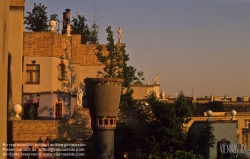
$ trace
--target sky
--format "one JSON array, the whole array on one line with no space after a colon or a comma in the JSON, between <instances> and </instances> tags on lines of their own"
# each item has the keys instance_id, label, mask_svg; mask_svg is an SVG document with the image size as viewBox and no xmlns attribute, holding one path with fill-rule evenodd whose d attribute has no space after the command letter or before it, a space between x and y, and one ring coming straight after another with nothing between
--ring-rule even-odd
<instances>
[{"instance_id":1,"label":"sky","mask_svg":"<svg viewBox=\"0 0 250 159\"><path fill-rule=\"evenodd\" d=\"M231 97L238 96L250 96L250 0L70 0L25 0L25 11L31 11L35 3L40 3L47 6L47 10L48 17L52 14L58 14L61 21L62 15L66 8L71 9L71 17L76 17L77 13L86 17L88 25L92 25L94 20L94 5L95 7L95 18L96 22L99 26L99 38L101 44L106 44L106 28L110 26L114 33L115 42L118 40L117 30L121 26L123 33L122 42L126 44L126 51L129 55L130 59L129 64L133 66L139 71L144 71L145 82L153 83L155 75L159 74L160 89L165 91L165 94L173 96L180 91L183 91L186 96L192 96L193 93L195 97L215 95L221 96L228 95Z\"/></svg>"}]
</instances>

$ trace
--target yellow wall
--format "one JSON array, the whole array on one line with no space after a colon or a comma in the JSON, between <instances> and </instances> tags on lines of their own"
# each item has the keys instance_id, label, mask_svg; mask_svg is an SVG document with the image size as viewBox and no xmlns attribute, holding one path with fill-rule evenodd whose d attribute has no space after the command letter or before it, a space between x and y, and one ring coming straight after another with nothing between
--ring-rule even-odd
<instances>
[{"instance_id":1,"label":"yellow wall","mask_svg":"<svg viewBox=\"0 0 250 159\"><path fill-rule=\"evenodd\" d=\"M54 57L24 57L24 62L23 67L24 65L23 78L23 92L26 93L33 93L52 92L56 92L59 90L63 92L68 92L68 90L65 85L65 88L63 84L64 83L69 83L71 82L70 71L67 66L69 65L69 64L68 60L63 60L66 66L67 76L67 80L63 81L58 80L59 74L59 69L58 69L60 62L61 64L61 59ZM38 84L26 84L26 64L32 64L33 59L37 62L34 64L39 64L40 66L40 83Z\"/></svg>"},{"instance_id":2,"label":"yellow wall","mask_svg":"<svg viewBox=\"0 0 250 159\"><path fill-rule=\"evenodd\" d=\"M84 66L77 64L73 64L72 66L73 68L72 75L76 77L76 80L74 81L72 81L72 86L71 91L74 92L77 87L80 86L83 90L85 93L85 86L84 79L88 77L94 78L97 77L97 73L98 71L102 71L103 70L103 66L102 65L92 66Z\"/></svg>"},{"instance_id":3,"label":"yellow wall","mask_svg":"<svg viewBox=\"0 0 250 159\"><path fill-rule=\"evenodd\" d=\"M236 128L236 136L237 134L239 135L238 140L239 140L239 144L244 143L243 141L242 128L246 128L246 120L249 120L250 122L250 112L237 112L237 115L235 117L238 121L238 128ZM215 114L217 113L218 115L214 115L212 116L212 120L230 120L232 117L230 113L229 112L225 113L219 112L212 112ZM203 121L207 120L207 116L196 116L192 117L190 122L188 124L184 124L184 128L185 127L187 131L188 130L194 121ZM250 134L248 138L249 143L250 141ZM249 149L250 147L250 146L248 147ZM222 115L223 114L225 115Z\"/></svg>"},{"instance_id":4,"label":"yellow wall","mask_svg":"<svg viewBox=\"0 0 250 159\"><path fill-rule=\"evenodd\" d=\"M9 0L1 0L0 3L0 78L1 87L0 90L0 122L1 128L0 143L0 159L2 159L7 158L1 154L3 154L3 143L7 143L7 76L8 48L8 38L9 24L8 20L9 6Z\"/></svg>"},{"instance_id":5,"label":"yellow wall","mask_svg":"<svg viewBox=\"0 0 250 159\"><path fill-rule=\"evenodd\" d=\"M11 7L11 8L9 12L9 24L12 28L9 31L9 36L8 41L9 39L8 45L8 49L10 56L9 55L10 75L8 80L9 82L9 90L10 88L9 94L8 109L9 115L9 119L11 118L11 114L13 116L14 114L12 110L12 106L15 104L21 104L22 102L22 61L23 41L23 14L24 8L22 7Z\"/></svg>"},{"instance_id":6,"label":"yellow wall","mask_svg":"<svg viewBox=\"0 0 250 159\"><path fill-rule=\"evenodd\" d=\"M246 120L250 120L250 112L237 112L237 115L235 117L238 121L238 128L236 130L236 134L239 134L239 143L244 143L243 140L242 128L246 128ZM231 113L227 113L226 118L226 120L228 120L232 118L233 117L229 114ZM248 144L248 148L250 148L249 146ZM249 139L250 137L250 136L248 137ZM247 140L250 141L250 139Z\"/></svg>"},{"instance_id":7,"label":"yellow wall","mask_svg":"<svg viewBox=\"0 0 250 159\"><path fill-rule=\"evenodd\" d=\"M156 94L157 98L159 98L159 85L131 85L131 87L134 91L133 96L134 99L145 99L146 96L149 95L150 91L154 91Z\"/></svg>"}]
</instances>

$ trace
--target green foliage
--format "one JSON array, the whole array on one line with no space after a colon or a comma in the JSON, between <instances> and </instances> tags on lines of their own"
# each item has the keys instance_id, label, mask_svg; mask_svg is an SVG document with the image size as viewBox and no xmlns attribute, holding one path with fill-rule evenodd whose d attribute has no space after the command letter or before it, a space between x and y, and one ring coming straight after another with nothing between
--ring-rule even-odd
<instances>
[{"instance_id":1,"label":"green foliage","mask_svg":"<svg viewBox=\"0 0 250 159\"><path fill-rule=\"evenodd\" d=\"M200 134L198 138L198 143L202 143L206 143L206 146L208 146L212 148L214 148L214 145L216 141L215 136L213 134L214 128L212 127L210 122L208 120L206 124L204 125L206 126L202 126L199 128L199 132ZM200 145L202 144L198 144Z\"/></svg>"},{"instance_id":2,"label":"green foliage","mask_svg":"<svg viewBox=\"0 0 250 159\"><path fill-rule=\"evenodd\" d=\"M175 102L175 111L177 119L180 123L185 123L185 124L189 122L191 119L192 114L195 109L195 105L189 104L186 97L183 93L184 92L180 92L180 93L177 98Z\"/></svg>"},{"instance_id":3,"label":"green foliage","mask_svg":"<svg viewBox=\"0 0 250 159\"><path fill-rule=\"evenodd\" d=\"M34 105L32 104L24 104L23 107L24 110L23 111L22 119L29 120L33 120L36 116L36 109Z\"/></svg>"},{"instance_id":4,"label":"green foliage","mask_svg":"<svg viewBox=\"0 0 250 159\"><path fill-rule=\"evenodd\" d=\"M187 141L187 148L188 146L189 150L193 150L195 154L205 155L205 152L209 147L214 148L215 143L216 141L215 137L213 133L214 129L209 121L207 121L206 124L199 127L199 135L197 136L193 136L189 135L189 139Z\"/></svg>"},{"instance_id":5,"label":"green foliage","mask_svg":"<svg viewBox=\"0 0 250 159\"><path fill-rule=\"evenodd\" d=\"M160 143L156 141L155 137L153 136L152 135L151 141L147 141L149 142L151 146L150 145L150 150L149 159L163 159L167 158L167 156L166 152L162 151L161 152L161 147L162 147Z\"/></svg>"},{"instance_id":6,"label":"green foliage","mask_svg":"<svg viewBox=\"0 0 250 159\"><path fill-rule=\"evenodd\" d=\"M98 52L96 54L97 58L100 62L104 64L103 72L99 71L98 74L103 76L104 77L116 78L120 78L124 80L123 87L124 87L128 88L131 83L138 80L138 77L135 76L136 70L133 66L129 66L127 63L130 59L128 53L127 55L125 48L125 44L120 44L116 45L114 42L113 33L110 26L106 29L106 30L108 34L107 39L108 43L106 44L106 48L108 52L108 55L104 55L102 51L104 46L100 45L96 48ZM139 75L143 76L143 72L139 72Z\"/></svg>"},{"instance_id":7,"label":"green foliage","mask_svg":"<svg viewBox=\"0 0 250 159\"><path fill-rule=\"evenodd\" d=\"M117 123L117 125L115 131L114 130L115 136L115 152L127 152L133 149L134 149L134 145L132 144L135 138L135 133L133 129L128 125L124 123Z\"/></svg>"},{"instance_id":8,"label":"green foliage","mask_svg":"<svg viewBox=\"0 0 250 159\"><path fill-rule=\"evenodd\" d=\"M108 55L106 56L102 54L103 47L102 45L98 45L96 49L99 51L96 54L97 58L100 62L104 64L103 72L99 71L98 74L103 75L103 77L117 78L122 78L123 80L123 76L122 71L124 63L123 63L126 59L123 58L123 53L118 51L120 51L120 49L114 43L113 32L111 31L111 27L109 26L106 30L108 34L107 39L108 43L106 44L106 48L108 52Z\"/></svg>"},{"instance_id":9,"label":"green foliage","mask_svg":"<svg viewBox=\"0 0 250 159\"><path fill-rule=\"evenodd\" d=\"M90 30L89 40L89 44L98 44L99 42L98 36L99 32L98 33L99 28L97 24L93 24Z\"/></svg>"},{"instance_id":10,"label":"green foliage","mask_svg":"<svg viewBox=\"0 0 250 159\"><path fill-rule=\"evenodd\" d=\"M143 80L144 82L145 80L144 76L143 78L144 72L140 71L137 72L137 77L138 77L134 83L134 84L141 85L143 84Z\"/></svg>"},{"instance_id":11,"label":"green foliage","mask_svg":"<svg viewBox=\"0 0 250 159\"><path fill-rule=\"evenodd\" d=\"M58 15L57 14L54 14L50 15L50 20L58 21L58 17L57 19Z\"/></svg>"},{"instance_id":12,"label":"green foliage","mask_svg":"<svg viewBox=\"0 0 250 159\"><path fill-rule=\"evenodd\" d=\"M36 114L34 105L30 105L30 109L29 107L27 114L28 112L29 119L31 119L31 120L35 118L35 112Z\"/></svg>"},{"instance_id":13,"label":"green foliage","mask_svg":"<svg viewBox=\"0 0 250 159\"><path fill-rule=\"evenodd\" d=\"M149 159L203 159L203 157L199 155L195 154L191 151L189 152L181 150L177 150L173 153L175 154L172 154L167 152L163 152L160 154L150 154Z\"/></svg>"},{"instance_id":14,"label":"green foliage","mask_svg":"<svg viewBox=\"0 0 250 159\"><path fill-rule=\"evenodd\" d=\"M23 106L22 119L27 120L32 120L37 118L36 106L32 105L34 104L29 104L25 103Z\"/></svg>"},{"instance_id":15,"label":"green foliage","mask_svg":"<svg viewBox=\"0 0 250 159\"><path fill-rule=\"evenodd\" d=\"M98 45L96 49L97 49L97 53L96 54L98 61L105 65L104 66L103 71L99 71L98 74L99 75L103 76L105 78L120 78L124 80L123 85L122 83L123 89L123 93L121 97L120 108L121 109L129 109L133 108L136 103L133 99L132 97L133 91L130 87L130 84L135 82L140 83L140 80L144 80L143 76L143 72L138 72L138 78L135 74L136 70L133 66L129 66L127 63L129 60L129 54L127 54L125 48L125 44L117 44L117 46L114 42L113 33L110 26L106 29L106 30L108 34L107 39L108 43L105 46L108 52L108 55L104 55L102 51L103 51L103 47L102 45Z\"/></svg>"},{"instance_id":16,"label":"green foliage","mask_svg":"<svg viewBox=\"0 0 250 159\"><path fill-rule=\"evenodd\" d=\"M138 106L132 109L139 112L145 117L145 119L148 123L148 129L144 131L149 131L149 135L144 136L141 138L145 138L147 142L141 145L134 150L134 148L130 147L120 147L119 151L127 152L130 148L129 157L133 159L141 158L156 159L187 159L185 158L194 159L202 159L203 153L201 153L196 149L190 145L187 132L184 131L183 124L189 122L195 107L194 105L188 103L187 99L183 93L181 92L176 99L175 104L170 104L161 100L158 100L155 93L150 94L147 99L148 106L144 106L135 104L133 104ZM197 148L203 149L205 141L208 141L209 146L213 146L215 142L213 133L213 128L209 124L201 128L200 131L201 136L191 144L197 145ZM133 143L124 135L130 136L134 136L129 133L130 128L125 127L119 130L121 132L127 132L125 133L121 133L117 138L120 140L117 142L126 143L126 142Z\"/></svg>"},{"instance_id":17,"label":"green foliage","mask_svg":"<svg viewBox=\"0 0 250 159\"><path fill-rule=\"evenodd\" d=\"M137 106L137 101L133 99L132 95L134 91L132 89L128 89L126 92L121 95L120 102L120 109L123 110L135 110Z\"/></svg>"},{"instance_id":18,"label":"green foliage","mask_svg":"<svg viewBox=\"0 0 250 159\"><path fill-rule=\"evenodd\" d=\"M34 31L43 31L48 29L47 21L48 21L47 13L46 11L47 7L46 7L40 3L38 4L40 5L36 5L36 3L34 3L34 7L31 12L29 11L25 12L28 14L25 18L24 16L24 24L28 25L24 28L26 29Z\"/></svg>"},{"instance_id":19,"label":"green foliage","mask_svg":"<svg viewBox=\"0 0 250 159\"><path fill-rule=\"evenodd\" d=\"M129 158L132 159L148 159L148 156L144 153L143 153L141 149L137 149L134 151L130 151L129 154Z\"/></svg>"},{"instance_id":20,"label":"green foliage","mask_svg":"<svg viewBox=\"0 0 250 159\"><path fill-rule=\"evenodd\" d=\"M177 150L184 150L184 145L187 138L187 133L183 129L183 124L189 122L192 112L196 106L188 104L187 100L182 91L177 98L174 104L170 104L163 101L159 101L156 97L154 93L150 94L147 99L147 101L150 107L150 111L148 111L147 115L147 119L149 122L150 129L152 136L148 137L148 141L151 147L150 155L152 159L160 158L164 158L168 154L172 154L174 157Z\"/></svg>"},{"instance_id":21,"label":"green foliage","mask_svg":"<svg viewBox=\"0 0 250 159\"><path fill-rule=\"evenodd\" d=\"M204 158L200 155L198 155L192 152L193 151L187 152L188 151L177 150L174 155L175 157L175 159L202 159Z\"/></svg>"},{"instance_id":22,"label":"green foliage","mask_svg":"<svg viewBox=\"0 0 250 159\"><path fill-rule=\"evenodd\" d=\"M86 25L87 19L83 16L85 15L81 15L77 14L77 17L72 17L72 21L70 21L74 24L71 24L71 27L72 33L77 33L81 34L81 43L84 44L97 44L99 43L98 34L98 26L95 24L94 23L90 29L87 23Z\"/></svg>"}]
</instances>

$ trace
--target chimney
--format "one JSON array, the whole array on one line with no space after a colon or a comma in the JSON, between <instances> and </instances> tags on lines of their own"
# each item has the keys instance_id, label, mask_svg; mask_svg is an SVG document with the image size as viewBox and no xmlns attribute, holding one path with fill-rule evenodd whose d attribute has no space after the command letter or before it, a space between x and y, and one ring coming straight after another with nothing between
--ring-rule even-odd
<instances>
[{"instance_id":1,"label":"chimney","mask_svg":"<svg viewBox=\"0 0 250 159\"><path fill-rule=\"evenodd\" d=\"M66 34L67 27L68 23L70 26L70 9L65 9L65 12L63 12L63 27L62 34Z\"/></svg>"}]
</instances>

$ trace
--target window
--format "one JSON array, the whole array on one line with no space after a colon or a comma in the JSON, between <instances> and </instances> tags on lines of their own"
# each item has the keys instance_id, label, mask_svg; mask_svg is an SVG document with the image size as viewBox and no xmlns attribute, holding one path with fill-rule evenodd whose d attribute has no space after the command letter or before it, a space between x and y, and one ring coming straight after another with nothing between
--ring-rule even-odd
<instances>
[{"instance_id":1,"label":"window","mask_svg":"<svg viewBox=\"0 0 250 159\"><path fill-rule=\"evenodd\" d=\"M244 135L246 136L243 136L243 143L246 144L248 143L248 135Z\"/></svg>"},{"instance_id":2,"label":"window","mask_svg":"<svg viewBox=\"0 0 250 159\"><path fill-rule=\"evenodd\" d=\"M59 64L59 75L58 79L61 80L65 80L66 78L66 65L64 64Z\"/></svg>"},{"instance_id":3,"label":"window","mask_svg":"<svg viewBox=\"0 0 250 159\"><path fill-rule=\"evenodd\" d=\"M246 128L250 128L250 120L245 120L245 122Z\"/></svg>"},{"instance_id":4,"label":"window","mask_svg":"<svg viewBox=\"0 0 250 159\"><path fill-rule=\"evenodd\" d=\"M62 117L62 103L56 103L56 108L55 113L56 119L61 119Z\"/></svg>"},{"instance_id":5,"label":"window","mask_svg":"<svg viewBox=\"0 0 250 159\"><path fill-rule=\"evenodd\" d=\"M240 134L237 134L236 137L236 143L240 141L239 140Z\"/></svg>"},{"instance_id":6,"label":"window","mask_svg":"<svg viewBox=\"0 0 250 159\"><path fill-rule=\"evenodd\" d=\"M33 84L38 84L40 80L40 65L32 64L27 64L26 67L26 83Z\"/></svg>"}]
</instances>

